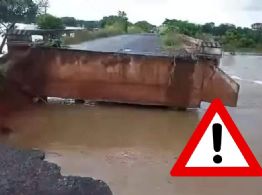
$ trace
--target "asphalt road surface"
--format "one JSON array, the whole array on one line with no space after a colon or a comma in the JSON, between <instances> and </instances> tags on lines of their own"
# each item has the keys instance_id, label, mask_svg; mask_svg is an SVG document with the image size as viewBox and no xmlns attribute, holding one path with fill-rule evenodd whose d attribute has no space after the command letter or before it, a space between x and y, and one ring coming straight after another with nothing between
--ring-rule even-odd
<instances>
[{"instance_id":1,"label":"asphalt road surface","mask_svg":"<svg viewBox=\"0 0 262 195\"><path fill-rule=\"evenodd\" d=\"M80 44L76 45L71 45L71 48L75 49L84 50L98 51L105 52L114 52L133 53L151 55L164 55L164 53L161 49L161 42L160 37L155 34L134 34L132 35L120 35L106 38L102 38L91 41L84 42Z\"/></svg>"},{"instance_id":2,"label":"asphalt road surface","mask_svg":"<svg viewBox=\"0 0 262 195\"><path fill-rule=\"evenodd\" d=\"M7 195L24 194L29 195L42 194L57 195L61 194L72 195L112 195L112 193L108 186L103 182L99 180L95 180L91 178L75 177L66 177L62 176L60 172L60 168L56 165L43 160L45 158L45 154L43 152L36 150L19 150L0 145L0 158L1 162L0 167L0 195Z\"/></svg>"}]
</instances>

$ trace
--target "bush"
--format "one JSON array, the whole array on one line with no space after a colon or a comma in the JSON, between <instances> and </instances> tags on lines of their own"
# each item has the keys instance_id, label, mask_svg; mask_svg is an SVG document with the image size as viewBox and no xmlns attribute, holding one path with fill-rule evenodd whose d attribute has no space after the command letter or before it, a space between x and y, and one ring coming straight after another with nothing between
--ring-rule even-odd
<instances>
[{"instance_id":1,"label":"bush","mask_svg":"<svg viewBox=\"0 0 262 195\"><path fill-rule=\"evenodd\" d=\"M165 47L170 48L172 47L173 49L177 49L182 47L183 41L181 37L180 38L179 34L172 32L168 32L167 34L163 35L162 34L162 39L164 46Z\"/></svg>"},{"instance_id":2,"label":"bush","mask_svg":"<svg viewBox=\"0 0 262 195\"><path fill-rule=\"evenodd\" d=\"M156 26L155 26L151 24L146 21L138 21L140 22L136 22L135 25L135 26L139 28L144 32L150 33L151 32L155 31Z\"/></svg>"},{"instance_id":3,"label":"bush","mask_svg":"<svg viewBox=\"0 0 262 195\"><path fill-rule=\"evenodd\" d=\"M37 24L40 29L63 29L66 27L64 27L62 19L56 17L49 14L44 14L46 15L41 15L37 17Z\"/></svg>"},{"instance_id":4,"label":"bush","mask_svg":"<svg viewBox=\"0 0 262 195\"><path fill-rule=\"evenodd\" d=\"M144 31L139 27L134 25L131 26L129 26L128 29L128 33L133 34L142 33L146 32Z\"/></svg>"},{"instance_id":5,"label":"bush","mask_svg":"<svg viewBox=\"0 0 262 195\"><path fill-rule=\"evenodd\" d=\"M114 24L110 25L106 25L104 29L104 32L106 32L110 34L120 34L125 33L125 29L122 23L115 22Z\"/></svg>"},{"instance_id":6,"label":"bush","mask_svg":"<svg viewBox=\"0 0 262 195\"><path fill-rule=\"evenodd\" d=\"M205 41L214 41L214 37L212 35L205 33L197 33L195 37L195 38Z\"/></svg>"}]
</instances>

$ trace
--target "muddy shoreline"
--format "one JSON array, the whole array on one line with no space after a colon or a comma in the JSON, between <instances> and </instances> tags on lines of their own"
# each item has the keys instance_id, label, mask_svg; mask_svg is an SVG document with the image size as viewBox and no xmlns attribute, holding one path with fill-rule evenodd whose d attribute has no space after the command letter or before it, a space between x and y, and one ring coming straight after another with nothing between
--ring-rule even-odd
<instances>
[{"instance_id":1,"label":"muddy shoreline","mask_svg":"<svg viewBox=\"0 0 262 195\"><path fill-rule=\"evenodd\" d=\"M62 194L71 195L112 195L111 191L107 184L100 180L95 180L91 178L85 177L77 177L71 176L65 177L61 175L60 171L60 167L55 164L44 161L45 157L44 153L38 150L19 150L0 144L0 195L7 195L24 194L28 195L41 194L58 195Z\"/></svg>"}]
</instances>

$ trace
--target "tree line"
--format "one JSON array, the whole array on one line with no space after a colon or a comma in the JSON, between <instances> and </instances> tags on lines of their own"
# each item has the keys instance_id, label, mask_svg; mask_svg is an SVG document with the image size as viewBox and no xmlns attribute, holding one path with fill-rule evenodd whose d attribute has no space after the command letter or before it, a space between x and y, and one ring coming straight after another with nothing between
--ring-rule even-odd
<instances>
[{"instance_id":1,"label":"tree line","mask_svg":"<svg viewBox=\"0 0 262 195\"><path fill-rule=\"evenodd\" d=\"M117 15L113 15L104 17L98 21L88 21L75 19L74 17L65 17L59 18L54 16L47 13L47 9L49 6L49 0L0 0L0 34L3 38L3 40L0 44L0 53L2 53L3 48L6 42L7 37L7 33L14 28L16 23L36 23L40 29L63 29L67 26L76 27L81 27L89 30L92 29L96 29L107 28L111 31L122 33L126 33L131 32L135 33L146 32L151 32L153 28L157 28L151 24L146 21L141 21L134 24L128 21L128 17L124 11L119 11Z\"/></svg>"},{"instance_id":2,"label":"tree line","mask_svg":"<svg viewBox=\"0 0 262 195\"><path fill-rule=\"evenodd\" d=\"M48 0L1 0L0 3L0 34L3 38L3 40L0 44L0 53L2 53L3 48L5 44L7 37L7 33L14 28L16 23L31 23L36 22L38 16L45 13L48 5Z\"/></svg>"},{"instance_id":3,"label":"tree line","mask_svg":"<svg viewBox=\"0 0 262 195\"><path fill-rule=\"evenodd\" d=\"M0 45L0 54L6 41L6 35L8 31L15 27L15 23L36 23L40 29L63 29L67 26L78 27L82 27L86 29L112 29L116 32L127 33L156 32L157 28L162 34L171 33L178 33L205 40L212 40L219 41L226 49L247 48L262 49L262 30L255 30L251 28L247 28L237 27L232 24L221 24L217 26L212 22L202 25L180 20L172 19L166 19L160 27L153 25L146 21L140 21L132 24L128 19L127 14L123 11L119 11L116 15L106 16L97 21L78 20L73 17L65 17L59 18L46 13L49 6L48 0L0 0L0 36L4 37L3 41Z\"/></svg>"},{"instance_id":4,"label":"tree line","mask_svg":"<svg viewBox=\"0 0 262 195\"><path fill-rule=\"evenodd\" d=\"M223 45L225 49L230 50L234 50L244 48L251 48L259 50L262 50L262 29L255 29L244 27L238 27L232 24L221 24L217 26L212 22L202 25L180 20L172 19L174 20L166 19L163 24L163 28L162 33L171 33L169 32L184 34L196 38L202 39L208 41L218 41Z\"/></svg>"},{"instance_id":5,"label":"tree line","mask_svg":"<svg viewBox=\"0 0 262 195\"><path fill-rule=\"evenodd\" d=\"M78 20L73 17L63 17L61 18L62 22L65 26L78 27L82 27L86 29L106 28L108 26L114 26L120 28L125 32L128 32L128 29L136 29L137 31L144 32L152 32L156 27L157 26L153 25L146 21L139 21L135 23L131 23L128 19L127 14L123 11L119 11L117 15L112 15L103 17L101 20L96 21L92 21Z\"/></svg>"}]
</instances>

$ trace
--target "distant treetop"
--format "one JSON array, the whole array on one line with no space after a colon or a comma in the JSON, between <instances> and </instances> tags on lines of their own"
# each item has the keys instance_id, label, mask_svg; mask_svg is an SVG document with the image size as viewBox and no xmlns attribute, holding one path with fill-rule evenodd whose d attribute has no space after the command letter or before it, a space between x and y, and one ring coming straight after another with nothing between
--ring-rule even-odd
<instances>
[{"instance_id":1,"label":"distant treetop","mask_svg":"<svg viewBox=\"0 0 262 195\"><path fill-rule=\"evenodd\" d=\"M56 17L49 14L43 14L45 15L41 15L37 17L37 24L40 29L63 29L65 28L63 23L62 19Z\"/></svg>"}]
</instances>

